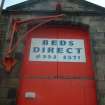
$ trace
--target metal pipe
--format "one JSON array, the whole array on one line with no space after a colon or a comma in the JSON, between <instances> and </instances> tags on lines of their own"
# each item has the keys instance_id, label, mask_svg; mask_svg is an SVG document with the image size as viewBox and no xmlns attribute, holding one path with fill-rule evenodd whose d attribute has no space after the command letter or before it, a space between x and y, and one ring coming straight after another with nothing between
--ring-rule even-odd
<instances>
[{"instance_id":1,"label":"metal pipe","mask_svg":"<svg viewBox=\"0 0 105 105\"><path fill-rule=\"evenodd\" d=\"M1 16L3 8L5 1L6 0L2 0L0 6L0 16Z\"/></svg>"}]
</instances>

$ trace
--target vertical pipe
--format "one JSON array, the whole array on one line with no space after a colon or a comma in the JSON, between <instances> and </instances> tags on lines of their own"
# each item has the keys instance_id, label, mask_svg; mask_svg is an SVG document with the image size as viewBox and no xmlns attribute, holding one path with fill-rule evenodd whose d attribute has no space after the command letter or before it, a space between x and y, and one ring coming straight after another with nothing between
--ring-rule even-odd
<instances>
[{"instance_id":1,"label":"vertical pipe","mask_svg":"<svg viewBox=\"0 0 105 105\"><path fill-rule=\"evenodd\" d=\"M0 6L0 16L1 18L2 11L5 1L6 0L2 0Z\"/></svg>"}]
</instances>

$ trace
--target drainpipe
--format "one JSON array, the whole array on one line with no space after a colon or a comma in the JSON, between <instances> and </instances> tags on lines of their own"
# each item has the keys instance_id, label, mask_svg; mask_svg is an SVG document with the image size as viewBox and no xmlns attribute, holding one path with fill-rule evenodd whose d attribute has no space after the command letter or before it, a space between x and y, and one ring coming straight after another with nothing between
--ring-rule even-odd
<instances>
[{"instance_id":1,"label":"drainpipe","mask_svg":"<svg viewBox=\"0 0 105 105\"><path fill-rule=\"evenodd\" d=\"M0 6L0 16L1 18L2 11L5 1L6 0L2 0Z\"/></svg>"}]
</instances>

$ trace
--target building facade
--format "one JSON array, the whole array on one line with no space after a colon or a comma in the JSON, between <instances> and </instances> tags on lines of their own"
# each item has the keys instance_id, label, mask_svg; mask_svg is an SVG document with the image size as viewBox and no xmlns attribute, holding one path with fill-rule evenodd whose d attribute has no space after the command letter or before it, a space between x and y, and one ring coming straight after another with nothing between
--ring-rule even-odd
<instances>
[{"instance_id":1,"label":"building facade","mask_svg":"<svg viewBox=\"0 0 105 105\"><path fill-rule=\"evenodd\" d=\"M8 34L11 29L10 25L12 19L29 19L35 16L48 16L57 14L61 13L65 15L65 18L62 20L64 21L70 23L68 24L82 25L87 26L89 29L91 40L91 44L93 60L93 64L94 68L96 84L97 88L97 95L98 105L104 105L105 103L105 8L104 8L88 2L84 0L59 0L59 3L61 3L61 9L57 9L56 6L56 5L58 2L58 0L29 0L22 3L9 7L3 11L2 16L2 20L0 23L1 32L0 41L1 39L0 58L2 59L3 54L5 51L4 49L6 48L8 44L8 40L9 36ZM9 73L9 74L4 71L2 65L0 68L0 105L15 105L16 103L16 91L18 88L19 84L19 80L21 79L19 75L20 71L21 60L22 50L24 45L22 41L16 51L17 56L17 60L18 58L17 64L11 73ZM17 38L25 32L29 26L27 25L23 25L22 27L21 25L21 29L17 34Z\"/></svg>"}]
</instances>

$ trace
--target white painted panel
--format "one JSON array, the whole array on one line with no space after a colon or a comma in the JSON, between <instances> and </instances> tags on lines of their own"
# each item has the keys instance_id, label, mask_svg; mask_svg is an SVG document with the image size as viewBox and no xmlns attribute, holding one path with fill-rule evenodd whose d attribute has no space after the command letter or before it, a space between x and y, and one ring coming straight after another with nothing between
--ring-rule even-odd
<instances>
[{"instance_id":1,"label":"white painted panel","mask_svg":"<svg viewBox=\"0 0 105 105\"><path fill-rule=\"evenodd\" d=\"M82 39L56 39L40 38L32 38L30 51L29 60L32 61L42 61L57 62L86 62L85 49L84 44L84 40Z\"/></svg>"}]
</instances>

